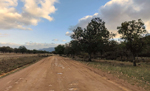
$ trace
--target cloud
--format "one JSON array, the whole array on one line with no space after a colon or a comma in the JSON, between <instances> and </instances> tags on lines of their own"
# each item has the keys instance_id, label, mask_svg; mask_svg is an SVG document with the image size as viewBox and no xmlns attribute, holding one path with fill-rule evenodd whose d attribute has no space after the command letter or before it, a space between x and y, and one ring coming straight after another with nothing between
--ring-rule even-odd
<instances>
[{"instance_id":1,"label":"cloud","mask_svg":"<svg viewBox=\"0 0 150 91\"><path fill-rule=\"evenodd\" d=\"M22 11L23 12L19 13L16 8L18 5L18 0L0 0L0 16L1 14L0 21L0 29L4 30L13 29L29 30L33 30L32 29L27 27L30 25L37 25L39 21L40 23L41 18L44 18L50 21L54 20L53 19L50 15L50 14L55 13L56 9L54 6L54 4L58 1L56 0L21 0L24 4L23 8L22 6Z\"/></svg>"},{"instance_id":2,"label":"cloud","mask_svg":"<svg viewBox=\"0 0 150 91\"><path fill-rule=\"evenodd\" d=\"M24 46L28 49L39 49L53 47L55 47L59 44L49 43L41 43L31 42L27 42L24 44L10 43L0 43L0 46L9 46L13 48L18 48L18 47L23 45Z\"/></svg>"},{"instance_id":3,"label":"cloud","mask_svg":"<svg viewBox=\"0 0 150 91\"><path fill-rule=\"evenodd\" d=\"M66 42L66 40L62 40L62 42Z\"/></svg>"},{"instance_id":4,"label":"cloud","mask_svg":"<svg viewBox=\"0 0 150 91\"><path fill-rule=\"evenodd\" d=\"M150 16L149 18L150 12L148 12L150 9L150 0L110 0L110 1L105 4L106 5L101 6L98 12L93 15L89 15L84 17L80 19L79 20L78 24L73 27L72 28L72 29L78 26L80 26L84 28L87 26L88 22L90 22L91 19L95 17L99 17L104 21L106 22L106 27L107 27L109 31L116 33L117 31L117 26L120 26L122 22L127 21L133 20L142 19L146 26L147 30L150 30Z\"/></svg>"},{"instance_id":5,"label":"cloud","mask_svg":"<svg viewBox=\"0 0 150 91\"><path fill-rule=\"evenodd\" d=\"M98 16L98 13L93 14L95 15L88 15L78 20L78 24L74 26L72 26L68 29L71 30L72 30L78 27L80 27L85 28L87 25L91 20L93 18Z\"/></svg>"},{"instance_id":6,"label":"cloud","mask_svg":"<svg viewBox=\"0 0 150 91\"><path fill-rule=\"evenodd\" d=\"M51 41L60 41L58 39L54 39Z\"/></svg>"},{"instance_id":7,"label":"cloud","mask_svg":"<svg viewBox=\"0 0 150 91\"><path fill-rule=\"evenodd\" d=\"M4 34L0 33L0 37L4 37L9 36L8 34Z\"/></svg>"},{"instance_id":8,"label":"cloud","mask_svg":"<svg viewBox=\"0 0 150 91\"><path fill-rule=\"evenodd\" d=\"M66 32L65 36L66 34L66 36L70 36L75 33L72 32L70 33L71 32Z\"/></svg>"}]
</instances>

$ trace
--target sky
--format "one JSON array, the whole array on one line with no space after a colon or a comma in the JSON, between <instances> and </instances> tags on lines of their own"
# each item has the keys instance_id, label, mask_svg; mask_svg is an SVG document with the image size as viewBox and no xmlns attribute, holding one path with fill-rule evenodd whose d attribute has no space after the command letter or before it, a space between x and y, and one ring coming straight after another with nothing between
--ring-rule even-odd
<instances>
[{"instance_id":1,"label":"sky","mask_svg":"<svg viewBox=\"0 0 150 91\"><path fill-rule=\"evenodd\" d=\"M0 0L0 46L3 46L18 47L22 45L26 46L29 49L39 49L58 46L56 45L60 44L64 44L67 43L71 40L70 35L72 34L72 30L79 26L83 28L85 28L92 18L99 17L104 21L106 22L106 26L108 30L114 33L117 33L117 26L120 26L122 22L127 21L133 20L142 19L145 24L148 31L150 30L150 14L149 9L150 11L150 0ZM116 38L120 38L119 34Z\"/></svg>"}]
</instances>

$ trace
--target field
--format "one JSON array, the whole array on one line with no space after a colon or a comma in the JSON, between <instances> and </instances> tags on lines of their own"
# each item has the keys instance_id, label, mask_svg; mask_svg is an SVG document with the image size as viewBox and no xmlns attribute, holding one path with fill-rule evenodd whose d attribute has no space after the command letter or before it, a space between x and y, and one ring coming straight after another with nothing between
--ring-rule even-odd
<instances>
[{"instance_id":1,"label":"field","mask_svg":"<svg viewBox=\"0 0 150 91\"><path fill-rule=\"evenodd\" d=\"M112 60L96 60L93 62L82 62L86 64L87 64L87 65L101 70L108 73L108 74L112 74L116 77L121 79L125 79L124 80L129 82L130 84L138 86L143 88L147 90L150 90L150 76L149 78L150 74L150 62L147 61L146 63L144 62L139 62L137 67L134 67L131 62L123 62ZM146 59L148 59L147 57Z\"/></svg>"},{"instance_id":2,"label":"field","mask_svg":"<svg viewBox=\"0 0 150 91\"><path fill-rule=\"evenodd\" d=\"M4 53L0 53L0 77L6 74L6 73L19 68L24 66L27 65L34 63L43 58L44 57L42 57L37 54L22 54L8 53L6 53L2 54Z\"/></svg>"},{"instance_id":3,"label":"field","mask_svg":"<svg viewBox=\"0 0 150 91\"><path fill-rule=\"evenodd\" d=\"M37 54L26 54L16 53L18 54L14 53L0 53L0 61L4 60L15 59L23 57L26 57L37 56Z\"/></svg>"}]
</instances>

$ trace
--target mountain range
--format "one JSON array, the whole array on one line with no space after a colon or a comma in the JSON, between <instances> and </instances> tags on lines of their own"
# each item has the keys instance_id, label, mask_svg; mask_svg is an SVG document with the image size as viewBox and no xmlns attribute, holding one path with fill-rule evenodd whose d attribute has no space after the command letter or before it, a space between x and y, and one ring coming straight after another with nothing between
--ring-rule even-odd
<instances>
[{"instance_id":1,"label":"mountain range","mask_svg":"<svg viewBox=\"0 0 150 91\"><path fill-rule=\"evenodd\" d=\"M54 47L51 47L47 48L39 49L39 50L51 52L55 50Z\"/></svg>"}]
</instances>

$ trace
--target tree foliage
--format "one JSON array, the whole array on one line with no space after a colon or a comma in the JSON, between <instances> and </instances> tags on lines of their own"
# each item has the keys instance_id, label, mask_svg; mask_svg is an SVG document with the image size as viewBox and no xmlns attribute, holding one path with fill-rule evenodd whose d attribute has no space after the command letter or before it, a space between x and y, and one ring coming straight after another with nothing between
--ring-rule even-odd
<instances>
[{"instance_id":1,"label":"tree foliage","mask_svg":"<svg viewBox=\"0 0 150 91\"><path fill-rule=\"evenodd\" d=\"M64 45L57 45L59 46L55 47L55 50L56 54L60 54L60 55L64 54L64 49L65 49Z\"/></svg>"},{"instance_id":2,"label":"tree foliage","mask_svg":"<svg viewBox=\"0 0 150 91\"><path fill-rule=\"evenodd\" d=\"M83 51L87 52L89 55L89 61L91 61L91 54L98 50L99 48L99 50L103 50L103 46L104 48L103 44L107 41L108 41L110 37L109 38L110 33L105 26L105 22L103 21L101 20L103 19L97 18L93 18L89 24L88 24L86 28L82 29L81 27L77 27L74 31L73 29L74 34L71 37L71 38L76 40L79 41L79 42L82 46Z\"/></svg>"},{"instance_id":3,"label":"tree foliage","mask_svg":"<svg viewBox=\"0 0 150 91\"><path fill-rule=\"evenodd\" d=\"M145 57L149 56L150 52L150 34L147 34L147 32L145 28L145 26L141 19L140 19L137 21L133 20L131 21L127 21L122 23L121 26L117 27L118 31L119 34L123 36L121 36L121 41L119 42L112 38L117 34L115 34L113 33L108 31L108 30L105 26L105 22L101 20L103 19L97 18L93 18L88 24L86 28L77 27L77 28L73 30L73 34L71 36L72 40L67 44L63 46L64 45L60 45L55 48L55 53L62 54L64 53L65 54L68 56L70 56L74 57L78 56L78 58L83 58L84 60L88 60L86 59L89 55L89 59L88 59L90 62L92 57L97 58L101 57L102 58L112 60L128 61L132 61L134 66L136 66L136 62L135 57L140 55Z\"/></svg>"},{"instance_id":4,"label":"tree foliage","mask_svg":"<svg viewBox=\"0 0 150 91\"><path fill-rule=\"evenodd\" d=\"M81 48L81 47L80 43L76 40L72 40L71 42L70 40L70 43L65 45L65 48L64 53L68 55L71 54L72 57L74 57L74 55L80 52Z\"/></svg>"},{"instance_id":5,"label":"tree foliage","mask_svg":"<svg viewBox=\"0 0 150 91\"><path fill-rule=\"evenodd\" d=\"M144 46L144 43L141 38L142 38L145 33L147 33L146 29L145 31L145 26L141 19L138 19L138 21L132 20L133 21L128 21L127 23L127 21L122 23L120 27L116 28L118 29L118 33L122 35L121 38L125 40L127 49L128 49L130 50L132 54L134 59L133 61L133 65L136 66L135 55L136 57L138 53L141 52Z\"/></svg>"},{"instance_id":6,"label":"tree foliage","mask_svg":"<svg viewBox=\"0 0 150 91\"><path fill-rule=\"evenodd\" d=\"M26 52L27 50L28 49L24 46L19 46L19 48L18 48L22 54Z\"/></svg>"},{"instance_id":7,"label":"tree foliage","mask_svg":"<svg viewBox=\"0 0 150 91\"><path fill-rule=\"evenodd\" d=\"M4 47L0 47L0 52L5 53L13 53L11 52L18 53L23 53L21 54L26 53L30 53L28 54L33 53L35 54L36 53L48 53L50 52L39 50L34 50L36 49L30 50L28 49L24 46L19 46L19 48L12 48L8 46L2 46Z\"/></svg>"}]
</instances>

